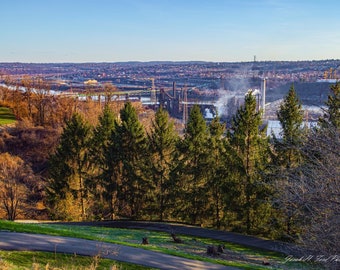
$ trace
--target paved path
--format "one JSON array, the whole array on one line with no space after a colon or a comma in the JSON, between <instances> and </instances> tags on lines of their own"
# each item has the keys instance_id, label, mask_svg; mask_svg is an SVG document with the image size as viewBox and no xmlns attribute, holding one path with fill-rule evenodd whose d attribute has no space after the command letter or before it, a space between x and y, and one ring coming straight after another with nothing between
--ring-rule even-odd
<instances>
[{"instance_id":1,"label":"paved path","mask_svg":"<svg viewBox=\"0 0 340 270\"><path fill-rule=\"evenodd\" d=\"M278 252L288 255L292 255L297 257L312 253L305 250L295 245L279 241L275 241L231 232L209 229L193 226L174 223L149 222L139 221L122 221L117 220L117 221L86 222L59 223L59 224L87 226L99 226L116 228L144 229L149 230L160 231L179 234L189 235L199 237L205 237L242 245L254 248L265 249L263 250Z\"/></svg>"},{"instance_id":2,"label":"paved path","mask_svg":"<svg viewBox=\"0 0 340 270\"><path fill-rule=\"evenodd\" d=\"M5 250L21 250L44 251L92 256L100 255L101 257L120 261L129 262L161 269L203 269L215 270L230 269L237 269L235 268L199 261L192 260L160 253L142 249L120 245L88 240L64 237L45 235L9 232L5 231L0 231L0 249Z\"/></svg>"}]
</instances>

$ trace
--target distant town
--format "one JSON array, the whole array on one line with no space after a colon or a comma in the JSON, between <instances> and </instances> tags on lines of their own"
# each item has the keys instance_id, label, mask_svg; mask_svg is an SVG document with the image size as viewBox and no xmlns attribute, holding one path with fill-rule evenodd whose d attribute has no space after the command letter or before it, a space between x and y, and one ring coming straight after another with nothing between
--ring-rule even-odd
<instances>
[{"instance_id":1,"label":"distant town","mask_svg":"<svg viewBox=\"0 0 340 270\"><path fill-rule=\"evenodd\" d=\"M265 80L266 98L264 102L266 109L266 117L270 119L274 118L278 103L288 91L289 87L293 83L305 110L309 111L308 117L316 119L321 112L320 108L327 98L330 84L334 84L340 77L340 60L300 61L256 61L254 56L254 61L229 63L205 62L194 61L190 62L130 62L108 63L0 63L0 84L6 84L10 83L20 84L21 79L25 76L42 79L48 82L52 90L68 93L81 93L85 91L90 91L100 93L105 85L112 84L120 94L127 98L139 98L147 107L162 103L174 117L181 118L185 112L184 105L189 106L194 103L202 103L202 110L208 118L217 115L227 117L233 114L242 101L245 93L250 90L257 91L262 96L263 79Z\"/></svg>"}]
</instances>

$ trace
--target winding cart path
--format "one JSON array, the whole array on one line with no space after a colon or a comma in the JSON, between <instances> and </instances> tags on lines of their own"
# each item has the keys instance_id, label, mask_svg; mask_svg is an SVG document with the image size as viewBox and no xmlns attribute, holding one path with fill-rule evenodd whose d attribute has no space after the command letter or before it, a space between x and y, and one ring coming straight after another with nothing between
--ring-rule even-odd
<instances>
[{"instance_id":1,"label":"winding cart path","mask_svg":"<svg viewBox=\"0 0 340 270\"><path fill-rule=\"evenodd\" d=\"M148 250L120 245L82 239L47 235L19 233L4 231L0 231L0 249L5 250L21 250L44 251L92 256L100 255L101 257L115 260L128 262L163 269L236 269L236 268L178 257ZM289 255L299 256L304 252L296 246L277 241L273 241L245 235L217 230L205 229L201 227L177 224L153 222L131 221L105 221L101 222L77 222L57 223L59 224L85 226L92 226L118 228L143 229L147 230L162 231L172 233L190 235L200 237L205 237L229 242L266 250L280 252Z\"/></svg>"},{"instance_id":2,"label":"winding cart path","mask_svg":"<svg viewBox=\"0 0 340 270\"><path fill-rule=\"evenodd\" d=\"M104 258L133 263L161 269L183 269L187 270L192 269L210 269L215 270L230 269L237 269L231 267L199 261L182 258L161 253L132 247L95 241L81 239L56 236L10 232L4 231L0 231L0 249L5 250L14 250L25 251L29 250L34 251L42 251L93 256L99 255Z\"/></svg>"}]
</instances>

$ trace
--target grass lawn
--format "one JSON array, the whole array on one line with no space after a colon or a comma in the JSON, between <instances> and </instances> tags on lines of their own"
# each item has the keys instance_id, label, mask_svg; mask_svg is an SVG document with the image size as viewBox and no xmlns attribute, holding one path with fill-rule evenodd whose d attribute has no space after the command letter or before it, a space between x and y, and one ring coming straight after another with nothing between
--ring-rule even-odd
<instances>
[{"instance_id":1,"label":"grass lawn","mask_svg":"<svg viewBox=\"0 0 340 270\"><path fill-rule=\"evenodd\" d=\"M98 257L90 257L55 253L23 251L0 251L0 269L4 270L15 269L25 269L29 270L32 269L36 270L41 269L54 269L77 270L94 269L98 270L105 269L115 269L148 270L153 268L146 267L128 263L119 262L107 259L103 259Z\"/></svg>"},{"instance_id":2,"label":"grass lawn","mask_svg":"<svg viewBox=\"0 0 340 270\"><path fill-rule=\"evenodd\" d=\"M236 267L243 269L321 269L316 265L298 262L285 262L286 256L279 253L272 252L256 249L221 241L211 240L213 239L195 237L183 235L177 235L183 240L183 244L174 243L174 242L168 233L134 229L126 229L80 226L75 226L52 224L23 224L5 221L0 221L0 230L4 229L12 231L27 232L56 235L82 238L125 245L142 248L197 260L201 260ZM207 245L217 245L221 244L225 246L224 253L216 257L211 257L206 254ZM147 237L149 241L149 245L141 245L142 237ZM262 265L263 261L270 262L269 266Z\"/></svg>"},{"instance_id":3,"label":"grass lawn","mask_svg":"<svg viewBox=\"0 0 340 270\"><path fill-rule=\"evenodd\" d=\"M16 120L16 119L10 108L2 107L0 107L0 125L5 125L14 123Z\"/></svg>"}]
</instances>

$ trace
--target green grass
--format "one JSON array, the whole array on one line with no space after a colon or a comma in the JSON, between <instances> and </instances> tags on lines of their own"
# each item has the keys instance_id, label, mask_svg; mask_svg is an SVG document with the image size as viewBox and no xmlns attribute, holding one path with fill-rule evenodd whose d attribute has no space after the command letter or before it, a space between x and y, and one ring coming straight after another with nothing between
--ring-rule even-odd
<instances>
[{"instance_id":1,"label":"green grass","mask_svg":"<svg viewBox=\"0 0 340 270\"><path fill-rule=\"evenodd\" d=\"M4 270L9 269L37 269L63 269L67 270L71 269L76 270L94 269L98 270L105 269L123 269L140 270L155 269L129 263L119 262L113 260L98 258L100 257L90 257L55 253L43 252L19 251L0 251L0 269Z\"/></svg>"},{"instance_id":2,"label":"green grass","mask_svg":"<svg viewBox=\"0 0 340 270\"><path fill-rule=\"evenodd\" d=\"M16 119L11 109L6 107L0 107L0 125L5 125L14 123L16 120Z\"/></svg>"},{"instance_id":3,"label":"green grass","mask_svg":"<svg viewBox=\"0 0 340 270\"><path fill-rule=\"evenodd\" d=\"M183 235L178 236L185 242L182 244L175 244L168 233L143 230L131 229L106 228L102 227L76 226L53 224L24 224L6 221L0 221L0 229L21 232L37 233L44 234L65 236L95 240L147 249L172 255L198 260L206 261L236 267L243 269L313 269L311 264L296 262L291 262L285 263L286 256L279 253L271 252L259 249L250 248L240 245L204 238L195 237ZM209 245L217 245L222 243L226 248L225 257L219 257L215 258L206 255L206 247ZM141 245L142 237L148 237L150 245ZM272 266L263 266L261 262L265 260L270 262Z\"/></svg>"}]
</instances>

